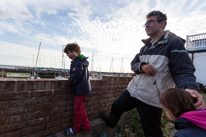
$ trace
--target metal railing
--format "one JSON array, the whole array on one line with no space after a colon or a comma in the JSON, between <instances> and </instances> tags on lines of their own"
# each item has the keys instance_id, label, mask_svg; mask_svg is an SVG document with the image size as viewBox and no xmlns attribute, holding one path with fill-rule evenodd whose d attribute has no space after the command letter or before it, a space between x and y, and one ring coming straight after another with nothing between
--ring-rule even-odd
<instances>
[{"instance_id":1,"label":"metal railing","mask_svg":"<svg viewBox=\"0 0 206 137\"><path fill-rule=\"evenodd\" d=\"M202 34L188 35L187 34L186 41L186 48L188 51L197 50L206 50L206 33L200 33Z\"/></svg>"}]
</instances>

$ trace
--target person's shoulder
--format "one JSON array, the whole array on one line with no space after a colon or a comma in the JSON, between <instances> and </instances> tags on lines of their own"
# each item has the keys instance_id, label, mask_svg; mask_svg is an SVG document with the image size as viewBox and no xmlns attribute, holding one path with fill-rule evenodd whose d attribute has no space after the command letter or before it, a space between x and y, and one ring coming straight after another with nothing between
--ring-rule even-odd
<instances>
[{"instance_id":1,"label":"person's shoulder","mask_svg":"<svg viewBox=\"0 0 206 137\"><path fill-rule=\"evenodd\" d=\"M183 129L178 130L175 134L174 137L206 137L206 131L203 129L197 126L193 126L195 127L191 127Z\"/></svg>"}]
</instances>

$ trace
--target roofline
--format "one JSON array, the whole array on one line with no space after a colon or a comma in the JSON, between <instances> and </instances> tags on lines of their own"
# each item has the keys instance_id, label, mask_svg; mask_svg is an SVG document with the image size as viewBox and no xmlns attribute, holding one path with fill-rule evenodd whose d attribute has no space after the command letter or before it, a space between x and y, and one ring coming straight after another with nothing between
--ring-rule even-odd
<instances>
[{"instance_id":1,"label":"roofline","mask_svg":"<svg viewBox=\"0 0 206 137\"><path fill-rule=\"evenodd\" d=\"M206 52L205 48L204 50L193 50L191 51L187 50L188 53L197 53Z\"/></svg>"}]
</instances>

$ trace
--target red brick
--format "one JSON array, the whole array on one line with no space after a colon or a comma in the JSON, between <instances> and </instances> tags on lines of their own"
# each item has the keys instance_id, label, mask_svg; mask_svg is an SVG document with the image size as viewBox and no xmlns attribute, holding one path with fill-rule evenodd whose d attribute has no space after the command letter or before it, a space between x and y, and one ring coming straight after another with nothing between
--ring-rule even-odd
<instances>
[{"instance_id":1,"label":"red brick","mask_svg":"<svg viewBox=\"0 0 206 137\"><path fill-rule=\"evenodd\" d=\"M90 108L91 112L93 110L98 110L100 107L100 105L94 105L96 106L91 106Z\"/></svg>"},{"instance_id":2,"label":"red brick","mask_svg":"<svg viewBox=\"0 0 206 137\"><path fill-rule=\"evenodd\" d=\"M1 93L0 96L0 100L10 100L19 99L28 98L29 96L29 92L15 92L13 93Z\"/></svg>"},{"instance_id":3,"label":"red brick","mask_svg":"<svg viewBox=\"0 0 206 137\"><path fill-rule=\"evenodd\" d=\"M63 108L59 108L61 107L57 108L49 109L49 111L51 115L57 113L62 113L66 110Z\"/></svg>"},{"instance_id":4,"label":"red brick","mask_svg":"<svg viewBox=\"0 0 206 137\"><path fill-rule=\"evenodd\" d=\"M72 106L70 105L65 107L65 111L73 111L73 107L74 108L72 104Z\"/></svg>"},{"instance_id":5,"label":"red brick","mask_svg":"<svg viewBox=\"0 0 206 137\"><path fill-rule=\"evenodd\" d=\"M7 108L7 101L2 102L1 100L0 105L0 109L4 109ZM1 96L1 95L0 94L0 96Z\"/></svg>"},{"instance_id":6,"label":"red brick","mask_svg":"<svg viewBox=\"0 0 206 137\"><path fill-rule=\"evenodd\" d=\"M0 110L0 117L10 116L19 114L23 114L28 112L28 108L24 107L20 107L18 108L14 108L8 109Z\"/></svg>"},{"instance_id":7,"label":"red brick","mask_svg":"<svg viewBox=\"0 0 206 137\"><path fill-rule=\"evenodd\" d=\"M68 116L70 117L66 117L66 121L64 122L68 123L69 122L73 122L74 118L74 116Z\"/></svg>"},{"instance_id":8,"label":"red brick","mask_svg":"<svg viewBox=\"0 0 206 137\"><path fill-rule=\"evenodd\" d=\"M56 126L58 127L50 128L50 133L52 134L56 133L60 131L60 126Z\"/></svg>"},{"instance_id":9,"label":"red brick","mask_svg":"<svg viewBox=\"0 0 206 137\"><path fill-rule=\"evenodd\" d=\"M19 131L15 131L8 133L7 132L7 137L20 137L21 131L22 130L17 130Z\"/></svg>"},{"instance_id":10,"label":"red brick","mask_svg":"<svg viewBox=\"0 0 206 137\"><path fill-rule=\"evenodd\" d=\"M17 123L21 122L23 118L23 116L12 116L9 118L9 122L10 124Z\"/></svg>"},{"instance_id":11,"label":"red brick","mask_svg":"<svg viewBox=\"0 0 206 137\"><path fill-rule=\"evenodd\" d=\"M108 94L107 93L106 98L109 98L114 97L114 94Z\"/></svg>"},{"instance_id":12,"label":"red brick","mask_svg":"<svg viewBox=\"0 0 206 137\"><path fill-rule=\"evenodd\" d=\"M16 89L17 93L19 91L25 91L26 81L23 79L17 79L17 84Z\"/></svg>"},{"instance_id":13,"label":"red brick","mask_svg":"<svg viewBox=\"0 0 206 137\"><path fill-rule=\"evenodd\" d=\"M5 116L4 118L0 118L0 126L4 125L6 123L7 119Z\"/></svg>"},{"instance_id":14,"label":"red brick","mask_svg":"<svg viewBox=\"0 0 206 137\"><path fill-rule=\"evenodd\" d=\"M96 119L100 117L100 114L96 114L88 117L89 121Z\"/></svg>"},{"instance_id":15,"label":"red brick","mask_svg":"<svg viewBox=\"0 0 206 137\"><path fill-rule=\"evenodd\" d=\"M54 96L57 95L65 95L67 91L65 90L55 90L54 92Z\"/></svg>"},{"instance_id":16,"label":"red brick","mask_svg":"<svg viewBox=\"0 0 206 137\"><path fill-rule=\"evenodd\" d=\"M54 96L49 98L49 102L62 101L66 99L66 95L57 95L59 96Z\"/></svg>"},{"instance_id":17,"label":"red brick","mask_svg":"<svg viewBox=\"0 0 206 137\"><path fill-rule=\"evenodd\" d=\"M50 87L50 89L56 89L57 81L58 80L51 80Z\"/></svg>"},{"instance_id":18,"label":"red brick","mask_svg":"<svg viewBox=\"0 0 206 137\"><path fill-rule=\"evenodd\" d=\"M24 136L29 134L34 133L38 131L44 130L45 128L45 124L40 125L31 127L24 128L22 129L21 136Z\"/></svg>"},{"instance_id":19,"label":"red brick","mask_svg":"<svg viewBox=\"0 0 206 137\"><path fill-rule=\"evenodd\" d=\"M115 97L110 97L112 98L108 98L107 102L114 102L115 101Z\"/></svg>"},{"instance_id":20,"label":"red brick","mask_svg":"<svg viewBox=\"0 0 206 137\"><path fill-rule=\"evenodd\" d=\"M0 79L0 92L3 92L5 89L5 85L6 81L5 83L6 79Z\"/></svg>"},{"instance_id":21,"label":"red brick","mask_svg":"<svg viewBox=\"0 0 206 137\"><path fill-rule=\"evenodd\" d=\"M10 108L14 107L23 106L23 100L17 100L13 101L9 101L9 102L8 105L9 103L8 107Z\"/></svg>"},{"instance_id":22,"label":"red brick","mask_svg":"<svg viewBox=\"0 0 206 137\"><path fill-rule=\"evenodd\" d=\"M70 112L64 112L62 113L62 117L68 117L74 115L74 112L72 111L68 111Z\"/></svg>"},{"instance_id":23,"label":"red brick","mask_svg":"<svg viewBox=\"0 0 206 137\"><path fill-rule=\"evenodd\" d=\"M111 106L112 106L113 102L108 102L107 104L106 102L106 107Z\"/></svg>"},{"instance_id":24,"label":"red brick","mask_svg":"<svg viewBox=\"0 0 206 137\"><path fill-rule=\"evenodd\" d=\"M65 118L63 118L61 119L47 123L47 124L46 128L49 129L47 128L55 127L61 124L65 123Z\"/></svg>"},{"instance_id":25,"label":"red brick","mask_svg":"<svg viewBox=\"0 0 206 137\"><path fill-rule=\"evenodd\" d=\"M50 82L51 84L50 80L45 80L44 83L44 88L41 89L44 90L49 90L50 88Z\"/></svg>"},{"instance_id":26,"label":"red brick","mask_svg":"<svg viewBox=\"0 0 206 137\"><path fill-rule=\"evenodd\" d=\"M54 102L53 104L53 108L60 107L64 107L66 105L65 101L61 101L57 102Z\"/></svg>"},{"instance_id":27,"label":"red brick","mask_svg":"<svg viewBox=\"0 0 206 137\"><path fill-rule=\"evenodd\" d=\"M63 80L65 81L62 81L62 89L66 89L72 86L68 85L68 81L67 80Z\"/></svg>"},{"instance_id":28,"label":"red brick","mask_svg":"<svg viewBox=\"0 0 206 137\"><path fill-rule=\"evenodd\" d=\"M88 106L93 106L99 103L97 102L99 101L91 101L93 102L88 102Z\"/></svg>"},{"instance_id":29,"label":"red brick","mask_svg":"<svg viewBox=\"0 0 206 137\"><path fill-rule=\"evenodd\" d=\"M48 98L47 97L43 97L41 98L37 98L29 99L25 100L25 104L26 106L29 105L39 104L43 104L48 102Z\"/></svg>"},{"instance_id":30,"label":"red brick","mask_svg":"<svg viewBox=\"0 0 206 137\"><path fill-rule=\"evenodd\" d=\"M33 97L38 97L47 96L51 96L52 95L52 91L32 91L30 94L31 99Z\"/></svg>"},{"instance_id":31,"label":"red brick","mask_svg":"<svg viewBox=\"0 0 206 137\"><path fill-rule=\"evenodd\" d=\"M57 82L56 89L62 89L62 86L64 81L62 80L58 80Z\"/></svg>"},{"instance_id":32,"label":"red brick","mask_svg":"<svg viewBox=\"0 0 206 137\"><path fill-rule=\"evenodd\" d=\"M57 120L62 118L62 114L60 112L59 114L55 114L51 116L51 121Z\"/></svg>"},{"instance_id":33,"label":"red brick","mask_svg":"<svg viewBox=\"0 0 206 137\"><path fill-rule=\"evenodd\" d=\"M7 79L5 85L5 92L10 92L15 91L16 80L12 79Z\"/></svg>"},{"instance_id":34,"label":"red brick","mask_svg":"<svg viewBox=\"0 0 206 137\"><path fill-rule=\"evenodd\" d=\"M31 106L30 111L32 112L36 111L49 109L53 107L51 103L49 104L43 104Z\"/></svg>"},{"instance_id":35,"label":"red brick","mask_svg":"<svg viewBox=\"0 0 206 137\"><path fill-rule=\"evenodd\" d=\"M47 130L39 131L39 132L29 135L26 136L28 137L44 137L48 135L50 135L50 130L49 129Z\"/></svg>"},{"instance_id":36,"label":"red brick","mask_svg":"<svg viewBox=\"0 0 206 137\"><path fill-rule=\"evenodd\" d=\"M106 111L107 111L107 108L105 107L101 107L99 110L99 112Z\"/></svg>"},{"instance_id":37,"label":"red brick","mask_svg":"<svg viewBox=\"0 0 206 137\"><path fill-rule=\"evenodd\" d=\"M33 91L34 89L34 80L30 79L27 79L26 81L26 85L25 90L28 91Z\"/></svg>"},{"instance_id":38,"label":"red brick","mask_svg":"<svg viewBox=\"0 0 206 137\"><path fill-rule=\"evenodd\" d=\"M9 125L5 125L0 127L0 134L5 133L16 130L23 128L27 125L26 124L25 122L20 122L22 123L16 123Z\"/></svg>"},{"instance_id":39,"label":"red brick","mask_svg":"<svg viewBox=\"0 0 206 137\"><path fill-rule=\"evenodd\" d=\"M101 96L101 92L95 91L97 92L93 92L92 90L92 96ZM87 98L88 98L88 97L87 96Z\"/></svg>"},{"instance_id":40,"label":"red brick","mask_svg":"<svg viewBox=\"0 0 206 137\"><path fill-rule=\"evenodd\" d=\"M44 81L42 80L34 80L34 85L35 83L34 90L40 90L44 89Z\"/></svg>"},{"instance_id":41,"label":"red brick","mask_svg":"<svg viewBox=\"0 0 206 137\"><path fill-rule=\"evenodd\" d=\"M66 96L66 101L74 100L75 98L74 93L70 94L72 93L64 95Z\"/></svg>"},{"instance_id":42,"label":"red brick","mask_svg":"<svg viewBox=\"0 0 206 137\"><path fill-rule=\"evenodd\" d=\"M107 99L101 99L103 100L99 100L99 104L105 104L107 101Z\"/></svg>"},{"instance_id":43,"label":"red brick","mask_svg":"<svg viewBox=\"0 0 206 137\"><path fill-rule=\"evenodd\" d=\"M97 114L98 112L99 114L99 110L94 110L92 111L88 111L87 114L88 116Z\"/></svg>"},{"instance_id":44,"label":"red brick","mask_svg":"<svg viewBox=\"0 0 206 137\"><path fill-rule=\"evenodd\" d=\"M41 110L43 111L38 111L30 113L26 113L23 118L23 120L27 120L36 118L43 117L49 115L50 115L50 111L46 110Z\"/></svg>"},{"instance_id":45,"label":"red brick","mask_svg":"<svg viewBox=\"0 0 206 137\"><path fill-rule=\"evenodd\" d=\"M107 96L103 94L101 97L103 97L100 99L107 99Z\"/></svg>"},{"instance_id":46,"label":"red brick","mask_svg":"<svg viewBox=\"0 0 206 137\"><path fill-rule=\"evenodd\" d=\"M73 122L70 122L60 125L60 130L66 130L64 129L69 128L73 126Z\"/></svg>"},{"instance_id":47,"label":"red brick","mask_svg":"<svg viewBox=\"0 0 206 137\"><path fill-rule=\"evenodd\" d=\"M27 122L29 126L32 126L45 123L49 122L50 118L50 116L46 116L48 117L43 117L35 119L28 121Z\"/></svg>"}]
</instances>

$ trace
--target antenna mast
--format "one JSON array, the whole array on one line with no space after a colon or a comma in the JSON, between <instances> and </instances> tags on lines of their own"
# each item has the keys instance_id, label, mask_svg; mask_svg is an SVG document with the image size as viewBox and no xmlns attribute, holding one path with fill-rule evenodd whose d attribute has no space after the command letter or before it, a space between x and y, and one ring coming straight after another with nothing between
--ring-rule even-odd
<instances>
[{"instance_id":1,"label":"antenna mast","mask_svg":"<svg viewBox=\"0 0 206 137\"><path fill-rule=\"evenodd\" d=\"M39 53L41 45L41 43L40 41L38 52L36 61L35 70L36 71L37 64L38 60Z\"/></svg>"},{"instance_id":2,"label":"antenna mast","mask_svg":"<svg viewBox=\"0 0 206 137\"><path fill-rule=\"evenodd\" d=\"M110 73L112 68L113 62L113 56L112 59L110 67Z\"/></svg>"}]
</instances>

